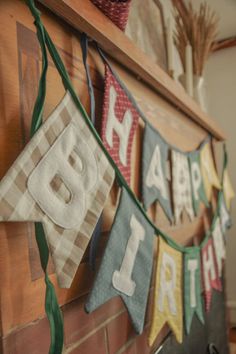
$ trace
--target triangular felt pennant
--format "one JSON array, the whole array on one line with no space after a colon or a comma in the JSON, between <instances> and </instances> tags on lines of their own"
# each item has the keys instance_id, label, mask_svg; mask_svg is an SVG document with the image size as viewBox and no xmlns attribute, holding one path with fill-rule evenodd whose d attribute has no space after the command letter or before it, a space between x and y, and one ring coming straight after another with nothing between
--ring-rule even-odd
<instances>
[{"instance_id":1,"label":"triangular felt pennant","mask_svg":"<svg viewBox=\"0 0 236 354\"><path fill-rule=\"evenodd\" d=\"M175 223L179 223L181 215L184 209L185 209L189 216L192 221L194 216L192 201L192 195L191 186L190 173L187 155L177 151L173 150L171 151L172 159L172 183L173 193L174 207Z\"/></svg>"},{"instance_id":2,"label":"triangular felt pennant","mask_svg":"<svg viewBox=\"0 0 236 354\"><path fill-rule=\"evenodd\" d=\"M211 237L206 244L202 249L202 255L201 253L202 261L202 274L204 290L205 302L206 311L208 312L210 309L212 294L212 290L213 288L217 290L222 291L222 286L221 281L219 277L216 262L215 255L213 245L213 241Z\"/></svg>"},{"instance_id":3,"label":"triangular felt pennant","mask_svg":"<svg viewBox=\"0 0 236 354\"><path fill-rule=\"evenodd\" d=\"M156 274L154 294L154 304L152 320L149 338L149 345L152 346L157 336L165 324L167 323L173 331L178 342L181 343L183 339L183 319L182 296L182 253L177 251L160 238L159 243L158 256Z\"/></svg>"},{"instance_id":4,"label":"triangular felt pennant","mask_svg":"<svg viewBox=\"0 0 236 354\"><path fill-rule=\"evenodd\" d=\"M186 253L184 259L184 296L185 318L185 323L186 333L189 334L193 317L195 312L201 323L205 324L204 323L203 306L201 291L201 262L199 250L196 250L196 252Z\"/></svg>"},{"instance_id":5,"label":"triangular felt pennant","mask_svg":"<svg viewBox=\"0 0 236 354\"><path fill-rule=\"evenodd\" d=\"M173 217L171 206L169 187L167 179L167 172L166 165L168 157L168 146L163 140L157 132L146 122L145 127L143 142L142 167L142 195L145 208L146 209L156 200L158 200L165 212L168 218L172 221Z\"/></svg>"},{"instance_id":6,"label":"triangular felt pennant","mask_svg":"<svg viewBox=\"0 0 236 354\"><path fill-rule=\"evenodd\" d=\"M221 226L222 231L225 235L227 229L229 229L232 225L232 223L230 215L227 209L225 204L224 197L223 193L221 192L219 203L220 203L219 208L219 214Z\"/></svg>"},{"instance_id":7,"label":"triangular felt pennant","mask_svg":"<svg viewBox=\"0 0 236 354\"><path fill-rule=\"evenodd\" d=\"M85 308L90 313L112 298L119 295L123 299L137 333L142 333L143 329L148 296L152 269L153 253L154 231L138 208L134 203L126 190L122 188L119 204L103 258L96 278Z\"/></svg>"},{"instance_id":8,"label":"triangular felt pennant","mask_svg":"<svg viewBox=\"0 0 236 354\"><path fill-rule=\"evenodd\" d=\"M230 179L229 174L227 169L225 169L223 173L223 187L224 199L226 203L227 210L229 211L230 209L231 204L231 200L235 197L235 193L232 186Z\"/></svg>"},{"instance_id":9,"label":"triangular felt pennant","mask_svg":"<svg viewBox=\"0 0 236 354\"><path fill-rule=\"evenodd\" d=\"M42 222L44 227L50 251L53 259L60 287L70 287L72 281L86 248L100 214L103 209L114 179L114 171L86 124L68 91L57 107L27 145L0 183L0 221L27 221Z\"/></svg>"},{"instance_id":10,"label":"triangular felt pennant","mask_svg":"<svg viewBox=\"0 0 236 354\"><path fill-rule=\"evenodd\" d=\"M219 218L217 218L212 233L213 242L214 246L216 259L218 274L220 277L222 276L223 262L225 260L226 252L224 240L224 238L221 227Z\"/></svg>"},{"instance_id":11,"label":"triangular felt pennant","mask_svg":"<svg viewBox=\"0 0 236 354\"><path fill-rule=\"evenodd\" d=\"M131 152L134 135L138 124L139 115L123 89L106 63L105 66L105 87L103 105L103 110L101 126L101 137L106 148L116 163L128 183L130 183L130 178L131 174L130 170L131 156Z\"/></svg>"},{"instance_id":12,"label":"triangular felt pennant","mask_svg":"<svg viewBox=\"0 0 236 354\"><path fill-rule=\"evenodd\" d=\"M199 206L201 201L208 207L209 205L205 192L202 176L200 164L200 155L199 151L194 151L189 154L189 162L191 177L192 192L193 208L194 206L195 215L197 215L199 210Z\"/></svg>"},{"instance_id":13,"label":"triangular felt pennant","mask_svg":"<svg viewBox=\"0 0 236 354\"><path fill-rule=\"evenodd\" d=\"M208 142L201 148L200 153L200 158L202 175L205 191L208 201L212 200L211 199L212 191L212 186L220 190L221 189L221 185L214 164L210 143Z\"/></svg>"}]
</instances>

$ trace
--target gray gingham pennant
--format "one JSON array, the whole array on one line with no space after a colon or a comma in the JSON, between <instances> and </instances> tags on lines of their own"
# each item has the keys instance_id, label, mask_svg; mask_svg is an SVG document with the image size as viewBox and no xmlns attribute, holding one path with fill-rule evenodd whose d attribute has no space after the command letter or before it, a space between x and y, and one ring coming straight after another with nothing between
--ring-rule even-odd
<instances>
[{"instance_id":1,"label":"gray gingham pennant","mask_svg":"<svg viewBox=\"0 0 236 354\"><path fill-rule=\"evenodd\" d=\"M23 221L42 222L55 267L56 274L61 287L70 287L71 283L99 217L103 209L114 179L114 171L89 129L73 101L71 95L67 92L61 102L34 136L14 163L0 183L0 221Z\"/></svg>"}]
</instances>

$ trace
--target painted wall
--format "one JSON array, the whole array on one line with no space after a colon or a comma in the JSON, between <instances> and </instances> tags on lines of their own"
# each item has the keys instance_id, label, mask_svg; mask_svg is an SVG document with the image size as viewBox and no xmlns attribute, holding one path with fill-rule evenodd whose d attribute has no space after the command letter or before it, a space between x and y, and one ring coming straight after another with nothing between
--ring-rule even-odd
<instances>
[{"instance_id":1,"label":"painted wall","mask_svg":"<svg viewBox=\"0 0 236 354\"><path fill-rule=\"evenodd\" d=\"M226 133L227 139L227 144L230 162L229 167L230 176L235 190L236 190L236 47L219 51L211 55L208 61L205 72L206 88L206 94L209 114L216 120L217 120ZM235 325L236 323L236 283L235 272L236 262L235 258L236 252L236 203L234 199L232 207L232 212L233 226L228 234L227 243L227 252L226 271L228 304L232 311L232 319Z\"/></svg>"}]
</instances>

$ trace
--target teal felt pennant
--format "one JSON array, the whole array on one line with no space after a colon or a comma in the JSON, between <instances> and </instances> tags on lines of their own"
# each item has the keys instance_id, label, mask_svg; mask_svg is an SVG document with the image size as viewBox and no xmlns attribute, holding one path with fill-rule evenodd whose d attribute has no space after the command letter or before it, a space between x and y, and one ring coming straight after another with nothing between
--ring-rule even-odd
<instances>
[{"instance_id":1,"label":"teal felt pennant","mask_svg":"<svg viewBox=\"0 0 236 354\"><path fill-rule=\"evenodd\" d=\"M142 196L145 208L146 210L154 201L158 200L160 204L165 212L168 218L172 221L173 217L170 198L169 187L167 177L167 168L168 150L168 146L163 140L158 133L150 125L146 123L145 128L143 142L142 170Z\"/></svg>"},{"instance_id":2,"label":"teal felt pennant","mask_svg":"<svg viewBox=\"0 0 236 354\"><path fill-rule=\"evenodd\" d=\"M219 204L219 213L221 228L224 235L225 235L226 231L232 226L232 222L231 217L226 207L226 203L225 202L223 193L221 193L219 199L220 197Z\"/></svg>"},{"instance_id":3,"label":"teal felt pennant","mask_svg":"<svg viewBox=\"0 0 236 354\"><path fill-rule=\"evenodd\" d=\"M210 206L209 205L205 191L204 186L203 180L201 172L200 161L200 155L199 151L194 151L189 154L189 163L191 178L192 192L193 206L195 214L196 215L197 215L199 210L200 202L202 202L208 207Z\"/></svg>"},{"instance_id":4,"label":"teal felt pennant","mask_svg":"<svg viewBox=\"0 0 236 354\"><path fill-rule=\"evenodd\" d=\"M93 311L113 297L120 295L126 306L134 326L137 333L142 333L143 329L150 282L152 269L153 255L154 230L147 222L136 205L134 204L126 190L122 188L120 200L119 204L106 248L93 288L86 303L85 308L89 313Z\"/></svg>"},{"instance_id":5,"label":"teal felt pennant","mask_svg":"<svg viewBox=\"0 0 236 354\"><path fill-rule=\"evenodd\" d=\"M201 293L201 264L199 250L193 253L186 253L184 261L184 296L185 318L185 326L187 334L189 334L194 314L196 314L200 321L204 324L203 305Z\"/></svg>"}]
</instances>

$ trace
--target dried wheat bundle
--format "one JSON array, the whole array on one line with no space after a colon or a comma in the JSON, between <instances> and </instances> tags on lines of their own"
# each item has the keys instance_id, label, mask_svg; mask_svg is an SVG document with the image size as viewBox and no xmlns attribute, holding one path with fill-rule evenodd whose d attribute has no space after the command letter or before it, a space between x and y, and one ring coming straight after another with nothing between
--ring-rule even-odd
<instances>
[{"instance_id":1,"label":"dried wheat bundle","mask_svg":"<svg viewBox=\"0 0 236 354\"><path fill-rule=\"evenodd\" d=\"M201 76L207 59L213 48L213 44L217 34L218 20L219 20L215 13L205 2L200 4L199 10L195 10L192 5L192 3L188 3L188 5L183 7L179 1L172 0L174 11L174 16L176 24L176 29L174 33L174 41L180 56L184 71L186 70L185 55L185 49L187 44L192 45L193 59L193 71L195 75Z\"/></svg>"}]
</instances>

